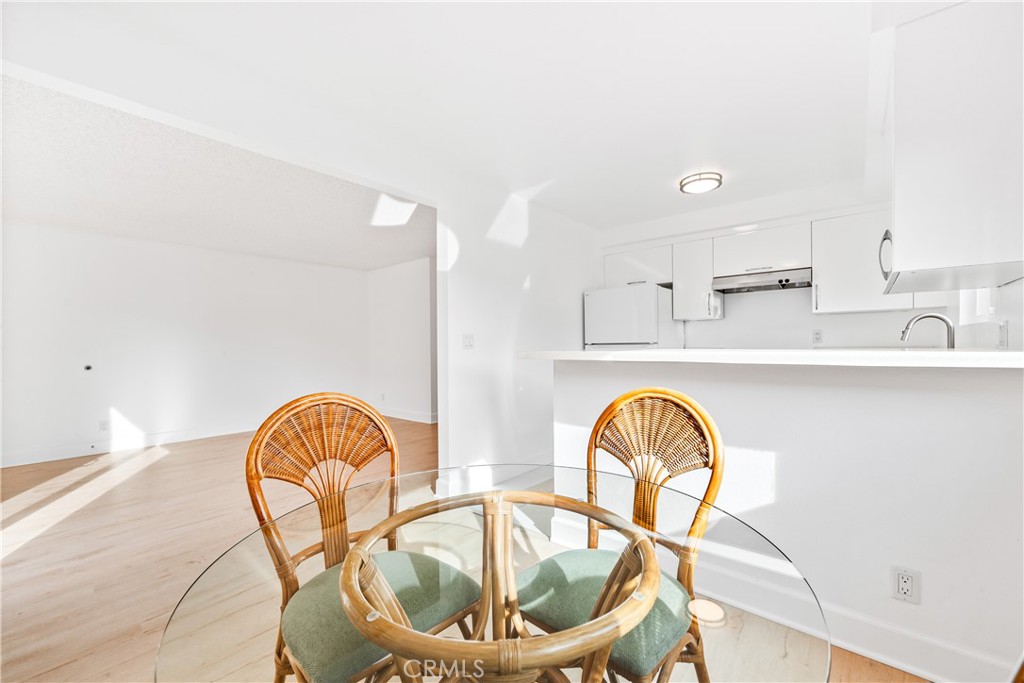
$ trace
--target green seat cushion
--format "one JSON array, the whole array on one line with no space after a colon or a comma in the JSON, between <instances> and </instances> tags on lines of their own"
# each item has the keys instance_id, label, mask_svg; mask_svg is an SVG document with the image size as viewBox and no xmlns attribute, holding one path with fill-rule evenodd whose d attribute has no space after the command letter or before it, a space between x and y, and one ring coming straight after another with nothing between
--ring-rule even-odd
<instances>
[{"instance_id":1,"label":"green seat cushion","mask_svg":"<svg viewBox=\"0 0 1024 683\"><path fill-rule=\"evenodd\" d=\"M339 582L341 563L315 576L299 589L288 602L281 619L282 635L293 656L315 683L347 683L351 676L387 655L384 650L364 639L350 622L341 605ZM479 600L481 593L479 584L460 570L433 557L413 552L393 551L373 554L374 561L392 588L415 629L426 631Z\"/></svg>"},{"instance_id":2,"label":"green seat cushion","mask_svg":"<svg viewBox=\"0 0 1024 683\"><path fill-rule=\"evenodd\" d=\"M619 557L617 552L595 549L581 549L559 553L517 574L517 588L521 611L558 631L578 626L589 621L601 589ZM691 620L688 608L689 594L677 580L663 572L657 599L652 609L639 625L614 643L609 660L617 669L638 677L648 675L688 631Z\"/></svg>"}]
</instances>

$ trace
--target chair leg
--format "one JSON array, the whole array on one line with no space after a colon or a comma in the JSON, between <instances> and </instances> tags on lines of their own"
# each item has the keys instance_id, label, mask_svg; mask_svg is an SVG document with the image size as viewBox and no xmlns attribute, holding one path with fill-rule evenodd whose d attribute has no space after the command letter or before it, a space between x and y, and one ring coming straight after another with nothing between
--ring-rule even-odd
<instances>
[{"instance_id":1,"label":"chair leg","mask_svg":"<svg viewBox=\"0 0 1024 683\"><path fill-rule=\"evenodd\" d=\"M695 643L695 647L690 651L693 655L693 662L698 683L710 683L710 678L704 655L703 639L700 633L699 626L696 618L693 618L689 632L694 636Z\"/></svg>"},{"instance_id":2,"label":"chair leg","mask_svg":"<svg viewBox=\"0 0 1024 683\"><path fill-rule=\"evenodd\" d=\"M279 662L275 662L275 668L274 683L284 683L286 676L290 673L285 665L283 665Z\"/></svg>"},{"instance_id":3,"label":"chair leg","mask_svg":"<svg viewBox=\"0 0 1024 683\"><path fill-rule=\"evenodd\" d=\"M705 663L702 657L701 661L694 662L694 666L696 671L696 675L699 683L710 683L709 673Z\"/></svg>"},{"instance_id":4,"label":"chair leg","mask_svg":"<svg viewBox=\"0 0 1024 683\"><path fill-rule=\"evenodd\" d=\"M457 621L457 624L464 639L468 639L472 636L472 632L469 626L466 622L465 618L462 618Z\"/></svg>"},{"instance_id":5,"label":"chair leg","mask_svg":"<svg viewBox=\"0 0 1024 683\"><path fill-rule=\"evenodd\" d=\"M284 652L284 645L282 636L279 629L274 657L275 668L274 683L284 683L286 676L292 672L292 668Z\"/></svg>"},{"instance_id":6,"label":"chair leg","mask_svg":"<svg viewBox=\"0 0 1024 683\"><path fill-rule=\"evenodd\" d=\"M668 654L663 661L660 671L658 672L657 683L669 683L671 674L675 666L679 661L682 654L686 652L686 641L680 641Z\"/></svg>"},{"instance_id":7,"label":"chair leg","mask_svg":"<svg viewBox=\"0 0 1024 683\"><path fill-rule=\"evenodd\" d=\"M702 641L698 641L696 648L695 657L693 664L695 668L698 683L710 683L710 676L705 661L703 643Z\"/></svg>"}]
</instances>

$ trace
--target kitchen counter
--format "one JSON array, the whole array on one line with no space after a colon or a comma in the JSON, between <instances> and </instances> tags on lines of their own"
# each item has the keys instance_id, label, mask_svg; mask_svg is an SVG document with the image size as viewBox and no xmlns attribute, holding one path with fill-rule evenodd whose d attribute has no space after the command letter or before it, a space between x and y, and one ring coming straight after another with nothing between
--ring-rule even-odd
<instances>
[{"instance_id":1,"label":"kitchen counter","mask_svg":"<svg viewBox=\"0 0 1024 683\"><path fill-rule=\"evenodd\" d=\"M930 368L969 368L1024 369L1024 352L964 349L948 350L942 349L854 348L815 349L676 349L568 351L525 351L519 353L519 358L527 359L567 361L595 361L721 364L876 367Z\"/></svg>"},{"instance_id":2,"label":"kitchen counter","mask_svg":"<svg viewBox=\"0 0 1024 683\"><path fill-rule=\"evenodd\" d=\"M898 662L909 655L945 674L928 680L1000 680L1016 664L995 653L1018 652L1024 623L1022 482L1024 478L1024 390L1022 384L1023 351L836 349L718 349L528 352L516 363L519 372L551 373L552 462L557 465L584 467L593 425L609 403L626 391L652 386L673 388L696 399L716 421L724 446L725 471L716 505L754 526L780 545L815 586L833 637ZM919 606L888 598L892 565L920 570L927 585ZM996 626L966 648L950 646L943 638L965 623L987 623ZM667 484L699 498L708 479L691 472ZM751 582L751 595L765 601L765 613L785 617L767 605L777 590L767 582ZM624 466L602 452L598 468L621 471ZM697 581L705 581L712 563L702 557ZM985 567L985 582L973 581L980 567ZM995 609L992 596L1008 596ZM780 606L787 593L779 588Z\"/></svg>"}]
</instances>

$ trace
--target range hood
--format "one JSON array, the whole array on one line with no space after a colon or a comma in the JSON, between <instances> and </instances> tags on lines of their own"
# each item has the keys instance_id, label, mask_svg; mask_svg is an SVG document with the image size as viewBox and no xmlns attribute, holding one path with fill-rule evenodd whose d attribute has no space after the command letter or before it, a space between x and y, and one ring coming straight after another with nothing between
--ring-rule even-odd
<instances>
[{"instance_id":1,"label":"range hood","mask_svg":"<svg viewBox=\"0 0 1024 683\"><path fill-rule=\"evenodd\" d=\"M766 271L712 278L712 290L726 293L735 293L774 290L803 288L811 286L812 268L798 268L800 269Z\"/></svg>"}]
</instances>

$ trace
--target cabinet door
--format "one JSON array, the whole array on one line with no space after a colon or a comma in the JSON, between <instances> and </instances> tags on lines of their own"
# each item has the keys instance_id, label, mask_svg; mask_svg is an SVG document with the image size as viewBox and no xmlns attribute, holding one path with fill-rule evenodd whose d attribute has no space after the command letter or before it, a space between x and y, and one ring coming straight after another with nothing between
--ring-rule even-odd
<instances>
[{"instance_id":1,"label":"cabinet door","mask_svg":"<svg viewBox=\"0 0 1024 683\"><path fill-rule=\"evenodd\" d=\"M965 2L896 28L894 43L894 225L893 266L899 272L1020 261L1022 257L1022 189L1024 182L1021 121L1024 114L1024 52L1021 29L1024 14L1021 3Z\"/></svg>"},{"instance_id":2,"label":"cabinet door","mask_svg":"<svg viewBox=\"0 0 1024 683\"><path fill-rule=\"evenodd\" d=\"M670 244L664 246L607 255L604 260L605 278L605 287L617 287L644 282L659 284L669 284L672 280L672 249Z\"/></svg>"},{"instance_id":3,"label":"cabinet door","mask_svg":"<svg viewBox=\"0 0 1024 683\"><path fill-rule=\"evenodd\" d=\"M812 248L813 276L812 311L819 313L895 310L913 308L913 294L882 294L886 279L880 267L880 243L883 235L890 225L891 213L886 210L814 221L812 225Z\"/></svg>"},{"instance_id":4,"label":"cabinet door","mask_svg":"<svg viewBox=\"0 0 1024 683\"><path fill-rule=\"evenodd\" d=\"M723 295L719 292L714 292L711 287L713 275L713 239L706 239L697 241L677 244L673 245L672 261L673 265L673 318L677 320L700 320L721 319L724 314Z\"/></svg>"},{"instance_id":5,"label":"cabinet door","mask_svg":"<svg viewBox=\"0 0 1024 683\"><path fill-rule=\"evenodd\" d=\"M714 276L718 277L777 270L804 268L811 266L810 223L800 223L794 225L714 238Z\"/></svg>"}]
</instances>

